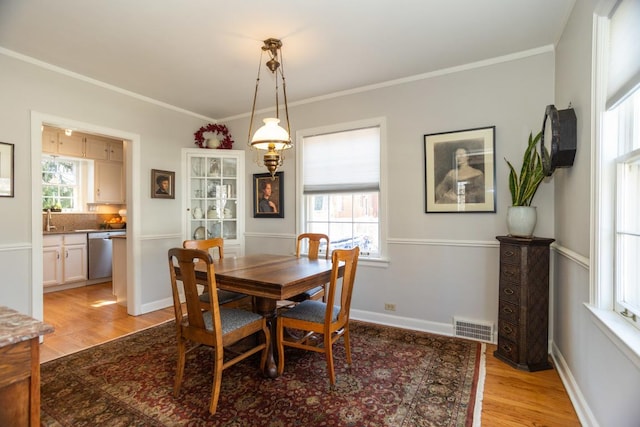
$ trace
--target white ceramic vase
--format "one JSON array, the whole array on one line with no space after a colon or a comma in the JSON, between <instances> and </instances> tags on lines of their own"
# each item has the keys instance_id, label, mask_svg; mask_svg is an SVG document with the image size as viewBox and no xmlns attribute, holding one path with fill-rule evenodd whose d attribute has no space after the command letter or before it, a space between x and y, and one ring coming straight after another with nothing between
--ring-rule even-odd
<instances>
[{"instance_id":1,"label":"white ceramic vase","mask_svg":"<svg viewBox=\"0 0 640 427\"><path fill-rule=\"evenodd\" d=\"M530 206L509 206L507 214L507 226L509 235L516 237L520 237L529 238L533 237L533 233L537 222L537 214L536 207Z\"/></svg>"}]
</instances>

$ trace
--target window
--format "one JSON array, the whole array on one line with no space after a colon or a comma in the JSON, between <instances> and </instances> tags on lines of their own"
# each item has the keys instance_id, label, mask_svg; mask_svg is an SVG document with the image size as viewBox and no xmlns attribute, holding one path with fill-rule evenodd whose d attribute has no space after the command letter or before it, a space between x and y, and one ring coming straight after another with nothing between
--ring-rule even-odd
<instances>
[{"instance_id":1,"label":"window","mask_svg":"<svg viewBox=\"0 0 640 427\"><path fill-rule=\"evenodd\" d=\"M353 126L352 128L332 129L303 136L301 140L300 161L302 176L302 229L306 232L324 233L330 237L330 250L360 246L362 257L380 258L383 252L382 248L380 175L381 143L381 124L377 123L367 126Z\"/></svg>"},{"instance_id":2,"label":"window","mask_svg":"<svg viewBox=\"0 0 640 427\"><path fill-rule=\"evenodd\" d=\"M617 141L617 150L615 183L616 187L615 210L615 242L614 246L615 258L614 280L615 310L627 317L637 324L640 316L640 266L638 262L638 254L640 254L640 89L636 91L616 107L607 112L605 132L606 139L614 147L613 143Z\"/></svg>"},{"instance_id":3,"label":"window","mask_svg":"<svg viewBox=\"0 0 640 427\"><path fill-rule=\"evenodd\" d=\"M66 211L75 211L80 210L80 202L79 197L80 189L79 180L81 166L79 161L54 157L43 157L41 162L42 168L42 209L57 207L58 206Z\"/></svg>"},{"instance_id":4,"label":"window","mask_svg":"<svg viewBox=\"0 0 640 427\"><path fill-rule=\"evenodd\" d=\"M596 107L601 115L599 137L596 142L594 203L595 221L594 237L595 261L593 268L594 287L593 302L596 308L601 310L598 315L624 343L636 349L636 355L640 355L640 335L634 334L635 339L621 329L617 322L623 319L636 328L640 328L640 266L637 259L640 249L640 45L636 42L640 36L640 3L636 0L622 0L615 3L608 17L602 17L597 19L597 94Z\"/></svg>"}]
</instances>

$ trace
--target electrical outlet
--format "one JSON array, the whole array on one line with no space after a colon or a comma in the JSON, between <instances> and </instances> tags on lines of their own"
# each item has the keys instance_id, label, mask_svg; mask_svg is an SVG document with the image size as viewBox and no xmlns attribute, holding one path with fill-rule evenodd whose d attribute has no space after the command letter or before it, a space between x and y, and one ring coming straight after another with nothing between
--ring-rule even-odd
<instances>
[{"instance_id":1,"label":"electrical outlet","mask_svg":"<svg viewBox=\"0 0 640 427\"><path fill-rule=\"evenodd\" d=\"M384 309L387 311L396 311L396 305L392 303L385 303L384 305Z\"/></svg>"}]
</instances>

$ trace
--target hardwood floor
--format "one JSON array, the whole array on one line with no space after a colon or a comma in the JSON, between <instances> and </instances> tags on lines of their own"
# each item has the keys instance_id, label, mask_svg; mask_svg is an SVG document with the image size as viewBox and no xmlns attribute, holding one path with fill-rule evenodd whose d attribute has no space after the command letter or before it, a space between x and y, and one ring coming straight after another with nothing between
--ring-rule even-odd
<instances>
[{"instance_id":1,"label":"hardwood floor","mask_svg":"<svg viewBox=\"0 0 640 427\"><path fill-rule=\"evenodd\" d=\"M172 307L139 316L129 316L126 312L126 308L116 304L109 283L44 294L44 320L55 327L55 332L45 337L40 349L41 362L45 362L172 319L174 315ZM580 426L579 421L556 370L549 370L532 373L516 370L492 356L496 346L488 344L486 355L486 374L482 407L482 425L491 427L550 426Z\"/></svg>"}]
</instances>

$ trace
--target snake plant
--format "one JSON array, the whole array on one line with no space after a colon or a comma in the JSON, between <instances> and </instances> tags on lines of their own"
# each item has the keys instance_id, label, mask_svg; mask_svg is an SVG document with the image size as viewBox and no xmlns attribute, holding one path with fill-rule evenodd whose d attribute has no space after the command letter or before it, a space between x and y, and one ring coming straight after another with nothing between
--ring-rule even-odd
<instances>
[{"instance_id":1,"label":"snake plant","mask_svg":"<svg viewBox=\"0 0 640 427\"><path fill-rule=\"evenodd\" d=\"M535 148L541 137L542 131L534 137L530 134L527 148L524 154L522 167L519 176L511 163L505 158L510 169L509 178L509 187L512 199L512 206L530 206L539 186L547 174L544 172L542 157ZM542 156L549 156L544 146L542 149Z\"/></svg>"}]
</instances>

